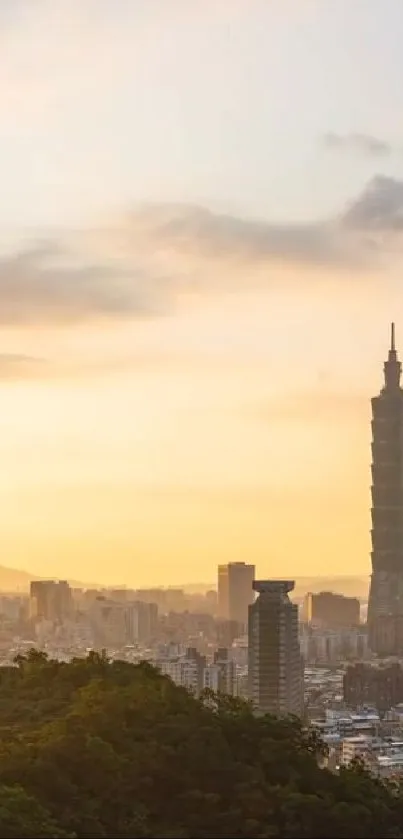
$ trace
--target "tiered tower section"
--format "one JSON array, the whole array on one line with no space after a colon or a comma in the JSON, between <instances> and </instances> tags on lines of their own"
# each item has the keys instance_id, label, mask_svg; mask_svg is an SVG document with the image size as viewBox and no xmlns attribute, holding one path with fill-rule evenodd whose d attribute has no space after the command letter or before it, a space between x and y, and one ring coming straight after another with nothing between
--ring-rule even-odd
<instances>
[{"instance_id":1,"label":"tiered tower section","mask_svg":"<svg viewBox=\"0 0 403 839\"><path fill-rule=\"evenodd\" d=\"M372 572L368 610L369 637L371 649L380 656L399 655L403 653L403 391L400 385L401 369L395 346L395 329L392 323L390 347L387 360L384 365L384 385L379 395L372 399L372 506L371 510Z\"/></svg>"}]
</instances>

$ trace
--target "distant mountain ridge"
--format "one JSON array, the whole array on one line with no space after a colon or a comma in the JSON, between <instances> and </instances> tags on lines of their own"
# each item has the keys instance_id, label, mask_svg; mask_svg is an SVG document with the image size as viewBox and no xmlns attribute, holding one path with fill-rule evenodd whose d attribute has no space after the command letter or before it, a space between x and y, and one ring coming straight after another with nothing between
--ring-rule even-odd
<instances>
[{"instance_id":1,"label":"distant mountain ridge","mask_svg":"<svg viewBox=\"0 0 403 839\"><path fill-rule=\"evenodd\" d=\"M284 575L288 578L295 579L294 597L301 598L308 592L331 591L349 596L354 596L365 600L368 596L369 576L302 576ZM0 566L0 592L29 592L30 581L45 579L64 579L64 577L56 574L52 576L44 577L23 570L10 568L6 566ZM217 587L214 583L185 584L166 586L161 583L160 586L139 586L139 588L166 588L183 589L189 593L200 594ZM69 585L79 588L118 588L122 586L110 583L109 585L91 582L86 582L68 579ZM272 575L274 579L280 577Z\"/></svg>"},{"instance_id":2,"label":"distant mountain ridge","mask_svg":"<svg viewBox=\"0 0 403 839\"><path fill-rule=\"evenodd\" d=\"M0 591L5 592L25 592L29 590L30 581L41 579L36 575L32 574L23 570L15 569L0 565Z\"/></svg>"},{"instance_id":3,"label":"distant mountain ridge","mask_svg":"<svg viewBox=\"0 0 403 839\"><path fill-rule=\"evenodd\" d=\"M47 579L65 579L57 575L42 577L23 570L15 569L0 565L0 592L19 593L28 593L31 581ZM80 588L90 588L94 587L99 588L98 584L90 583L85 583L74 580L68 579L68 581L72 587Z\"/></svg>"}]
</instances>

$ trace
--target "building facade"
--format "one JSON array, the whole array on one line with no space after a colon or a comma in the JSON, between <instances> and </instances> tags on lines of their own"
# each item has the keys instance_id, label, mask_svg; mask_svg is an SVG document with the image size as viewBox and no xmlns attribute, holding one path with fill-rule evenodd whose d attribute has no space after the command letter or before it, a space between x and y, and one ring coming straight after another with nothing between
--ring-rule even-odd
<instances>
[{"instance_id":1,"label":"building facade","mask_svg":"<svg viewBox=\"0 0 403 839\"><path fill-rule=\"evenodd\" d=\"M286 581L254 581L254 590L259 594L256 600L249 608L248 645L248 695L257 712L279 715L293 714L299 716L303 714L303 668L299 642L298 607L290 601L288 594L294 587L294 582Z\"/></svg>"},{"instance_id":2,"label":"building facade","mask_svg":"<svg viewBox=\"0 0 403 839\"><path fill-rule=\"evenodd\" d=\"M315 663L319 665L331 663L337 664L343 661L360 660L370 657L370 653L368 649L368 635L366 627L358 627L331 629L302 624L300 631L300 643L301 651L306 662Z\"/></svg>"},{"instance_id":3,"label":"building facade","mask_svg":"<svg viewBox=\"0 0 403 839\"><path fill-rule=\"evenodd\" d=\"M392 323L391 340L388 358L384 365L384 384L379 395L372 399L372 506L371 511L372 571L368 609L369 642L372 651L380 656L397 655L403 653L403 391L400 385L401 369L395 346L395 331Z\"/></svg>"},{"instance_id":4,"label":"building facade","mask_svg":"<svg viewBox=\"0 0 403 839\"><path fill-rule=\"evenodd\" d=\"M163 674L168 676L177 684L184 687L196 696L199 696L205 685L204 675L206 667L206 658L199 653L195 648L187 648L185 654L186 655L156 660L155 665Z\"/></svg>"},{"instance_id":5,"label":"building facade","mask_svg":"<svg viewBox=\"0 0 403 839\"><path fill-rule=\"evenodd\" d=\"M248 621L248 608L254 599L253 584L255 576L255 566L241 562L236 562L225 565L218 565L218 613L221 618L239 623L246 629Z\"/></svg>"},{"instance_id":6,"label":"building facade","mask_svg":"<svg viewBox=\"0 0 403 839\"><path fill-rule=\"evenodd\" d=\"M217 593L217 611L219 617L225 620L229 620L229 609L228 586L228 565L222 564L218 566Z\"/></svg>"},{"instance_id":7,"label":"building facade","mask_svg":"<svg viewBox=\"0 0 403 839\"><path fill-rule=\"evenodd\" d=\"M360 603L358 598L348 597L337 593L324 591L319 593L307 593L304 599L302 613L302 618L304 622L320 627L333 629L354 627L360 625Z\"/></svg>"},{"instance_id":8,"label":"building facade","mask_svg":"<svg viewBox=\"0 0 403 839\"><path fill-rule=\"evenodd\" d=\"M219 648L214 654L214 662L204 668L204 687L214 691L216 693L220 693L233 696L236 692L236 666L229 654L229 650L225 648Z\"/></svg>"},{"instance_id":9,"label":"building facade","mask_svg":"<svg viewBox=\"0 0 403 839\"><path fill-rule=\"evenodd\" d=\"M66 581L42 580L40 581L32 581L30 585L30 616L35 620L43 620L57 622L61 622L71 617L73 610L73 601L71 588Z\"/></svg>"}]
</instances>

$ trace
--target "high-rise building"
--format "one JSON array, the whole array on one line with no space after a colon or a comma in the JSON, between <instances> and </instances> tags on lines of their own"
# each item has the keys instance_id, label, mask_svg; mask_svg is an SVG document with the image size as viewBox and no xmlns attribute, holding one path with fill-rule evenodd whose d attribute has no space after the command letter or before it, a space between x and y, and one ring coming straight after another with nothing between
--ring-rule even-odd
<instances>
[{"instance_id":1,"label":"high-rise building","mask_svg":"<svg viewBox=\"0 0 403 839\"><path fill-rule=\"evenodd\" d=\"M89 612L92 629L96 646L105 646L106 648L123 646L126 642L127 635L126 614L127 607L124 602L111 600L102 595L95 599L90 608Z\"/></svg>"},{"instance_id":2,"label":"high-rise building","mask_svg":"<svg viewBox=\"0 0 403 839\"><path fill-rule=\"evenodd\" d=\"M66 581L61 581L32 581L30 585L30 613L31 617L37 620L45 620L62 622L71 616L73 609L73 601L71 588Z\"/></svg>"},{"instance_id":3,"label":"high-rise building","mask_svg":"<svg viewBox=\"0 0 403 839\"><path fill-rule=\"evenodd\" d=\"M235 621L242 625L246 628L248 620L248 611L249 605L254 601L253 584L255 576L255 566L241 562L234 562L227 565L218 565L218 608L219 616L227 620Z\"/></svg>"},{"instance_id":4,"label":"high-rise building","mask_svg":"<svg viewBox=\"0 0 403 839\"><path fill-rule=\"evenodd\" d=\"M372 571L368 609L369 642L372 651L381 656L396 655L403 653L403 391L400 385L401 369L395 346L395 331L393 323L391 329L391 340L388 358L384 365L384 384L379 395L372 399L372 507L371 511L372 523L371 535L372 543Z\"/></svg>"},{"instance_id":5,"label":"high-rise building","mask_svg":"<svg viewBox=\"0 0 403 839\"><path fill-rule=\"evenodd\" d=\"M50 600L53 593L54 583L53 581L32 581L30 584L30 616L35 619L40 620L45 620L49 618L50 606Z\"/></svg>"},{"instance_id":6,"label":"high-rise building","mask_svg":"<svg viewBox=\"0 0 403 839\"><path fill-rule=\"evenodd\" d=\"M104 644L108 646L123 646L127 644L147 643L156 635L158 623L158 608L156 604L120 599L112 599L100 594L92 603L89 610L90 619L95 639L97 644Z\"/></svg>"},{"instance_id":7,"label":"high-rise building","mask_svg":"<svg viewBox=\"0 0 403 839\"><path fill-rule=\"evenodd\" d=\"M360 603L358 598L348 597L337 593L324 591L319 593L307 593L304 599L302 611L302 620L307 623L320 627L327 628L337 628L358 626L360 623Z\"/></svg>"},{"instance_id":8,"label":"high-rise building","mask_svg":"<svg viewBox=\"0 0 403 839\"><path fill-rule=\"evenodd\" d=\"M303 710L303 668L299 642L298 607L290 601L288 594L294 587L294 581L255 581L253 587L258 594L256 601L249 608L248 647L248 689L249 697L257 712L279 715L293 714L301 717Z\"/></svg>"},{"instance_id":9,"label":"high-rise building","mask_svg":"<svg viewBox=\"0 0 403 839\"><path fill-rule=\"evenodd\" d=\"M218 565L217 603L218 616L226 620L229 620L229 610L228 587L228 565L223 565Z\"/></svg>"},{"instance_id":10,"label":"high-rise building","mask_svg":"<svg viewBox=\"0 0 403 839\"><path fill-rule=\"evenodd\" d=\"M61 622L71 617L74 605L72 591L68 582L63 580L58 582L56 593L56 609L57 619Z\"/></svg>"},{"instance_id":11,"label":"high-rise building","mask_svg":"<svg viewBox=\"0 0 403 839\"><path fill-rule=\"evenodd\" d=\"M219 645L225 647L231 647L235 639L239 638L245 634L245 625L236 621L222 620L217 620L215 625L216 633L216 640Z\"/></svg>"},{"instance_id":12,"label":"high-rise building","mask_svg":"<svg viewBox=\"0 0 403 839\"><path fill-rule=\"evenodd\" d=\"M127 639L128 643L147 643L156 635L158 626L158 604L138 601L131 601L126 604L126 621Z\"/></svg>"}]
</instances>

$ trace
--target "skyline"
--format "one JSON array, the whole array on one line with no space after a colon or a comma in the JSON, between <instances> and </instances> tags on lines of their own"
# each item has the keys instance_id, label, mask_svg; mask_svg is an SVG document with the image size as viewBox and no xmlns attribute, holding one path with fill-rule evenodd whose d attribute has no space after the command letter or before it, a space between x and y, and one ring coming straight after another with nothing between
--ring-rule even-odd
<instances>
[{"instance_id":1,"label":"skyline","mask_svg":"<svg viewBox=\"0 0 403 839\"><path fill-rule=\"evenodd\" d=\"M4 1L0 7L0 43L4 70L0 108L0 323L1 327L0 544L3 564L41 575L137 585L168 584L214 579L217 564L240 560L257 564L260 577L370 573L370 398L379 392L391 321L396 321L396 348L403 353L402 291L403 131L395 80L403 66L400 45L403 10L398 0L357 0L356 4L250 0L196 3L152 1Z\"/></svg>"}]
</instances>

